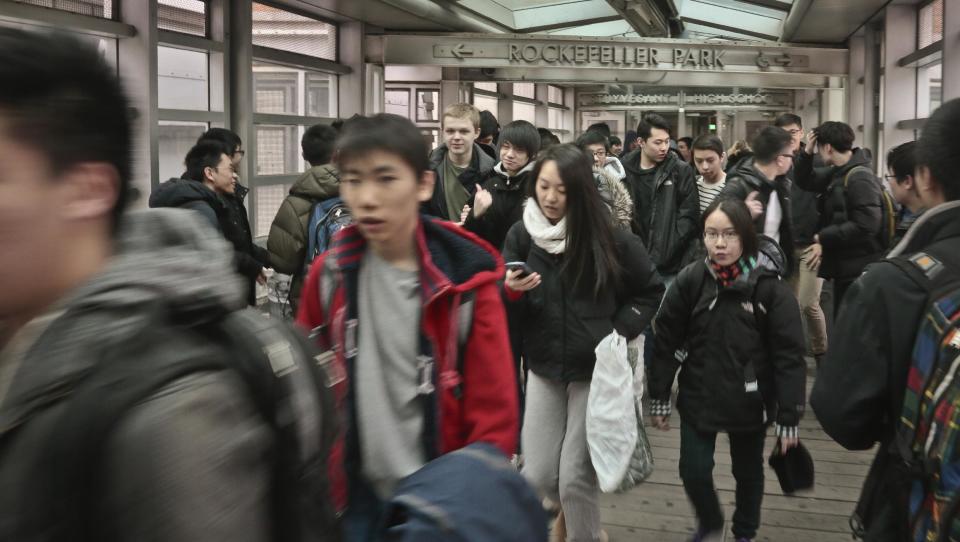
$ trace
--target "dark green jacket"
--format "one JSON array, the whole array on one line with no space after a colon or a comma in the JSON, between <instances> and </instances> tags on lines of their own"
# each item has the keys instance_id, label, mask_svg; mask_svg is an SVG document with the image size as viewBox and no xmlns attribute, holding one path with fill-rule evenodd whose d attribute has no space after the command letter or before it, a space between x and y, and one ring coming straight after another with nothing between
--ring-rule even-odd
<instances>
[{"instance_id":1,"label":"dark green jacket","mask_svg":"<svg viewBox=\"0 0 960 542\"><path fill-rule=\"evenodd\" d=\"M303 280L303 267L308 241L308 225L312 208L317 203L339 195L339 174L331 164L314 167L307 171L294 183L279 209L270 229L267 246L273 268L278 272L294 276L290 293L291 304L295 306L298 300Z\"/></svg>"}]
</instances>

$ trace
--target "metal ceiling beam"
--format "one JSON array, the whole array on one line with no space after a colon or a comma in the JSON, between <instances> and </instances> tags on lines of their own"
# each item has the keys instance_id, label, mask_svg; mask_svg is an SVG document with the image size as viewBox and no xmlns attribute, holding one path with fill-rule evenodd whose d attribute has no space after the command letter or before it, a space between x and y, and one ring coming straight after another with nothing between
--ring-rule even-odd
<instances>
[{"instance_id":1,"label":"metal ceiling beam","mask_svg":"<svg viewBox=\"0 0 960 542\"><path fill-rule=\"evenodd\" d=\"M576 21L534 27L522 28L518 28L516 32L525 33L536 33L561 31L567 29L579 28L590 25L621 21L622 18L618 13L610 16L591 19L576 20Z\"/></svg>"},{"instance_id":2,"label":"metal ceiling beam","mask_svg":"<svg viewBox=\"0 0 960 542\"><path fill-rule=\"evenodd\" d=\"M736 1L745 4L760 6L781 11L785 13L789 13L792 7L791 3L786 2L779 0L734 0Z\"/></svg>"},{"instance_id":3,"label":"metal ceiling beam","mask_svg":"<svg viewBox=\"0 0 960 542\"><path fill-rule=\"evenodd\" d=\"M765 40L774 41L779 41L779 36L753 31L749 29L736 27L717 23L713 21L705 20L688 17L680 17L684 22L714 28L725 32L736 33Z\"/></svg>"}]
</instances>

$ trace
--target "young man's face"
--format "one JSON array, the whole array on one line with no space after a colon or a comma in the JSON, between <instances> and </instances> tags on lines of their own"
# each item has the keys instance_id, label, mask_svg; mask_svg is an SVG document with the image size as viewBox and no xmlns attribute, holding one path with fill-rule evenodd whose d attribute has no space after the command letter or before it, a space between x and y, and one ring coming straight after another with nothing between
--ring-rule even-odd
<instances>
[{"instance_id":1,"label":"young man's face","mask_svg":"<svg viewBox=\"0 0 960 542\"><path fill-rule=\"evenodd\" d=\"M500 156L504 169L512 175L523 169L530 162L530 157L527 151L506 141L501 144L500 151Z\"/></svg>"},{"instance_id":2,"label":"young man's face","mask_svg":"<svg viewBox=\"0 0 960 542\"><path fill-rule=\"evenodd\" d=\"M606 163L607 153L605 146L601 143L586 145L587 152L591 154L595 165L601 168Z\"/></svg>"},{"instance_id":3,"label":"young man's face","mask_svg":"<svg viewBox=\"0 0 960 542\"><path fill-rule=\"evenodd\" d=\"M888 174L886 177L887 183L894 198L899 204L908 207L912 206L917 196L913 175L909 175L902 179L897 178L892 168L888 168Z\"/></svg>"},{"instance_id":4,"label":"young man's face","mask_svg":"<svg viewBox=\"0 0 960 542\"><path fill-rule=\"evenodd\" d=\"M118 191L118 178L114 167L101 163L85 163L74 166L63 172L55 173L49 159L44 153L9 136L4 117L0 113L0 329L6 321L14 321L35 316L72 286L64 277L70 277L75 264L89 268L68 253L70 249L83 251L81 258L93 257L93 246L102 246L110 242L109 216L115 204Z\"/></svg>"},{"instance_id":5,"label":"young man's face","mask_svg":"<svg viewBox=\"0 0 960 542\"><path fill-rule=\"evenodd\" d=\"M236 175L232 158L226 154L222 154L219 162L216 168L205 168L204 173L206 180L211 186L213 190L219 194L234 194L236 185Z\"/></svg>"},{"instance_id":6,"label":"young man's face","mask_svg":"<svg viewBox=\"0 0 960 542\"><path fill-rule=\"evenodd\" d=\"M492 134L488 134L488 135L481 138L477 139L477 143L488 145L493 145L494 139L494 135Z\"/></svg>"},{"instance_id":7,"label":"young man's face","mask_svg":"<svg viewBox=\"0 0 960 542\"><path fill-rule=\"evenodd\" d=\"M784 175L788 173L793 166L793 157L794 155L793 144L791 143L780 150L780 152L776 160L778 175Z\"/></svg>"},{"instance_id":8,"label":"young man's face","mask_svg":"<svg viewBox=\"0 0 960 542\"><path fill-rule=\"evenodd\" d=\"M432 174L427 172L419 179L413 168L398 155L382 150L374 150L359 157L355 157L340 164L340 194L349 207L361 233L370 243L383 246L406 235L414 228L419 216L420 203L429 200L433 192L434 182Z\"/></svg>"},{"instance_id":9,"label":"young man's face","mask_svg":"<svg viewBox=\"0 0 960 542\"><path fill-rule=\"evenodd\" d=\"M719 178L723 170L722 165L723 159L723 155L718 155L714 150L704 149L694 149L693 154L694 162L698 171L708 183L716 182Z\"/></svg>"},{"instance_id":10,"label":"young man's face","mask_svg":"<svg viewBox=\"0 0 960 542\"><path fill-rule=\"evenodd\" d=\"M475 127L469 119L456 118L449 116L445 116L443 122L443 134L444 140L450 154L456 157L470 157L473 148L473 144L479 135L479 127Z\"/></svg>"},{"instance_id":11,"label":"young man's face","mask_svg":"<svg viewBox=\"0 0 960 542\"><path fill-rule=\"evenodd\" d=\"M653 128L649 138L645 139L639 138L638 143L646 157L651 161L658 163L662 162L666 157L669 150L670 134L665 130L657 128Z\"/></svg>"},{"instance_id":12,"label":"young man's face","mask_svg":"<svg viewBox=\"0 0 960 542\"><path fill-rule=\"evenodd\" d=\"M623 145L619 143L611 145L611 150L613 154L618 156L622 153L623 149Z\"/></svg>"},{"instance_id":13,"label":"young man's face","mask_svg":"<svg viewBox=\"0 0 960 542\"><path fill-rule=\"evenodd\" d=\"M803 134L802 127L796 124L790 124L782 127L782 129L788 132L791 136L791 152L795 154L799 151Z\"/></svg>"}]
</instances>

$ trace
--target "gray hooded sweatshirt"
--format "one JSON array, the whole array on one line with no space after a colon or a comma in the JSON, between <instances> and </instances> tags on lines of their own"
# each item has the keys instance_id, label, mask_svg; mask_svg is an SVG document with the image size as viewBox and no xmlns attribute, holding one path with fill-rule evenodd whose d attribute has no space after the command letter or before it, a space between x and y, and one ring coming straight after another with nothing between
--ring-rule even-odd
<instances>
[{"instance_id":1,"label":"gray hooded sweatshirt","mask_svg":"<svg viewBox=\"0 0 960 542\"><path fill-rule=\"evenodd\" d=\"M158 209L127 214L114 256L101 273L63 299L47 314L24 327L0 349L0 368L10 384L0 387L0 540L22 539L23 498L38 453L51 439L51 428L68 401L61 400L84 374L113 351L100 345L124 343L124 350L138 353L128 361L134 363L150 356L218 356L226 352L198 336L170 325L159 334L156 321L189 323L245 307L242 280L233 273L232 248L193 211ZM125 414L109 438L101 467L105 475L98 508L104 516L92 519L95 525L108 526L117 541L267 541L270 536L270 464L271 432L249 400L239 377L231 372L215 371L192 374L173 382ZM47 540L42 534L30 540Z\"/></svg>"}]
</instances>

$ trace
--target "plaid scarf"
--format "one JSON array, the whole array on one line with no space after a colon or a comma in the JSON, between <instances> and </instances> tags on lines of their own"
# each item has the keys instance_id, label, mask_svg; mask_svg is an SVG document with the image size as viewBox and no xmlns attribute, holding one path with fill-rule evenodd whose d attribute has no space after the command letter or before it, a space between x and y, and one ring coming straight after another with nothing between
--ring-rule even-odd
<instances>
[{"instance_id":1,"label":"plaid scarf","mask_svg":"<svg viewBox=\"0 0 960 542\"><path fill-rule=\"evenodd\" d=\"M752 257L747 259L742 258L733 264L728 266L723 266L712 260L709 262L716 276L718 284L722 287L726 288L733 284L740 275L748 275L756 266L756 259Z\"/></svg>"}]
</instances>

